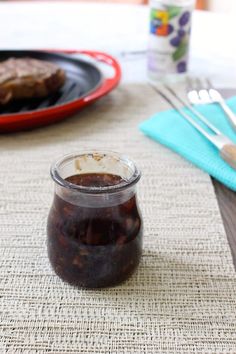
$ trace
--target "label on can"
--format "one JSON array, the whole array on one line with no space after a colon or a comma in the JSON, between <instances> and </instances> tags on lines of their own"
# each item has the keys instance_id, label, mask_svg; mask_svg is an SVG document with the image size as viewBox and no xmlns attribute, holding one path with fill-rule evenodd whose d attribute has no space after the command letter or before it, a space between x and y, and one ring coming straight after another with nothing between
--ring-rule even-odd
<instances>
[{"instance_id":1,"label":"label on can","mask_svg":"<svg viewBox=\"0 0 236 354\"><path fill-rule=\"evenodd\" d=\"M156 7L152 6L150 10L150 33L148 53L148 71L159 76L174 73L181 73L186 72L187 68L191 22L192 7L187 7L160 5Z\"/></svg>"}]
</instances>

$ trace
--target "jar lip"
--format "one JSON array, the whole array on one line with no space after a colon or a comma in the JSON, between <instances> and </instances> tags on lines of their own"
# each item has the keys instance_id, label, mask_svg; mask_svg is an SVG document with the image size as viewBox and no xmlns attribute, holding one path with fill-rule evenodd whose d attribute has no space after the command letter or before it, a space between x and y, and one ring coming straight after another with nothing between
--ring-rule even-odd
<instances>
[{"instance_id":1,"label":"jar lip","mask_svg":"<svg viewBox=\"0 0 236 354\"><path fill-rule=\"evenodd\" d=\"M139 181L141 177L141 173L134 162L131 159L124 155L116 152L105 150L97 150L93 150L85 151L80 151L65 155L58 159L51 165L50 172L52 178L56 183L65 188L72 190L72 189L82 193L92 194L115 193L126 189L134 185ZM93 186L95 187L90 187L79 185L74 184L69 182L60 175L59 170L61 164L67 160L75 159L80 156L89 155L93 155L95 154L108 155L112 156L121 161L128 166L131 166L133 170L132 174L128 180L123 180L119 183L111 186L99 187Z\"/></svg>"}]
</instances>

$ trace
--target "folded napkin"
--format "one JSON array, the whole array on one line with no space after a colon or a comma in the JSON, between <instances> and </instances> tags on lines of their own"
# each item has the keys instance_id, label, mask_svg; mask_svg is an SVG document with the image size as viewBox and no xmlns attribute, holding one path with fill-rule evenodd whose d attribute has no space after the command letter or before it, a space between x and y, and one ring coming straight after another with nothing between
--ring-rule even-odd
<instances>
[{"instance_id":1,"label":"folded napkin","mask_svg":"<svg viewBox=\"0 0 236 354\"><path fill-rule=\"evenodd\" d=\"M236 171L232 168L221 158L217 149L193 127L174 110L169 110L155 114L149 119L140 124L140 128L143 133L155 140L171 149L221 182L231 189L236 191ZM236 143L236 134L231 127L224 113L218 104L210 104L206 105L196 105L196 109L207 117L209 121L213 123L218 129ZM236 113L236 96L227 100L229 107ZM193 117L193 116L186 108L186 112ZM197 118L196 121L200 122Z\"/></svg>"}]
</instances>

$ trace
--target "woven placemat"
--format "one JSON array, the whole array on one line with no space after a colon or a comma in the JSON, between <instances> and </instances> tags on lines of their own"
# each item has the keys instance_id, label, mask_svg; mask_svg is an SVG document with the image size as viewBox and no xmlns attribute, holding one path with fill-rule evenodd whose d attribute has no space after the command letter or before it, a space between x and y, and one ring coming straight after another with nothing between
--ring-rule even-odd
<instances>
[{"instance_id":1,"label":"woven placemat","mask_svg":"<svg viewBox=\"0 0 236 354\"><path fill-rule=\"evenodd\" d=\"M59 124L33 131L0 137L0 216L1 220L0 229L1 250L0 261L1 273L0 296L1 316L0 353L115 353L119 354L138 353L162 354L181 353L236 353L236 280L230 252L210 178L175 154L144 136L138 131L137 124L158 110L167 108L154 91L146 85L126 86L121 87L105 98L77 115ZM143 172L142 180L139 185L139 197L145 225L143 260L137 273L124 284L114 288L94 291L78 290L64 283L53 273L48 262L46 250L46 219L53 195L53 184L49 176L49 168L52 161L63 154L91 148L104 148L125 153L134 159Z\"/></svg>"}]
</instances>

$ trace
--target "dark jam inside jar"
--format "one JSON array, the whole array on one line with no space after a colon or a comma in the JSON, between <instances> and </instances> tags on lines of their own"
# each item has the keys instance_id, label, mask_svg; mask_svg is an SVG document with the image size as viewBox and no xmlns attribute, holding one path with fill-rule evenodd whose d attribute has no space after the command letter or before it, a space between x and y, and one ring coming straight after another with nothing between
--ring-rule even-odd
<instances>
[{"instance_id":1,"label":"dark jam inside jar","mask_svg":"<svg viewBox=\"0 0 236 354\"><path fill-rule=\"evenodd\" d=\"M70 283L77 286L91 288L113 286L125 280L134 272L140 261L142 245L142 223L136 201L135 194L118 205L104 206L99 205L99 200L95 207L72 204L55 194L55 199L48 218L48 251L50 261L55 271L61 278ZM88 187L108 187L127 182L119 176L110 174L91 173L76 175L66 178L66 181L76 185Z\"/></svg>"}]
</instances>

